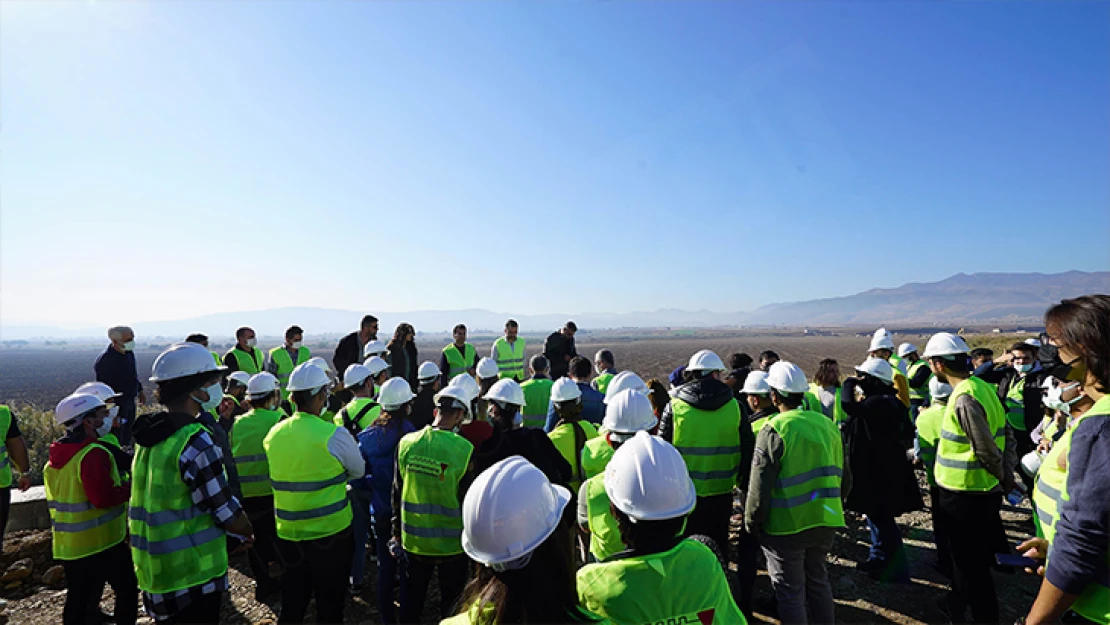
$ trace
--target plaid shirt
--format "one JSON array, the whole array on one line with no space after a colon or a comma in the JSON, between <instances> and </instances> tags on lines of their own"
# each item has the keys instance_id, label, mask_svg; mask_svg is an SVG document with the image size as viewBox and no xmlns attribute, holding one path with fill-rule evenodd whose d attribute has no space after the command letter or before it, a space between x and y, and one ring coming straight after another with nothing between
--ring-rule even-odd
<instances>
[{"instance_id":1,"label":"plaid shirt","mask_svg":"<svg viewBox=\"0 0 1110 625\"><path fill-rule=\"evenodd\" d=\"M192 437L179 460L179 469L184 482L190 490L193 503L203 512L212 515L217 524L222 526L240 512L241 506L229 487L226 476L222 452L207 432L202 431ZM142 592L146 612L157 621L167 620L179 612L199 597L228 590L228 580L226 572L203 584L169 593L157 594Z\"/></svg>"}]
</instances>

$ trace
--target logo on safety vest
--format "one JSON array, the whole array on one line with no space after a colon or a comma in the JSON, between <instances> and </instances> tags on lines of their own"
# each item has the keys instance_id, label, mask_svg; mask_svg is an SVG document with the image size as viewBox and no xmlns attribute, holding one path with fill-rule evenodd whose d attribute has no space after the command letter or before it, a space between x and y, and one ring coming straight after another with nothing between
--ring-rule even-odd
<instances>
[{"instance_id":1,"label":"logo on safety vest","mask_svg":"<svg viewBox=\"0 0 1110 625\"><path fill-rule=\"evenodd\" d=\"M712 625L715 613L715 607L701 611L662 619L646 624L647 625Z\"/></svg>"},{"instance_id":2,"label":"logo on safety vest","mask_svg":"<svg viewBox=\"0 0 1110 625\"><path fill-rule=\"evenodd\" d=\"M445 480L446 473L450 465L441 461L421 456L413 456L408 459L408 463L406 469L409 472L428 476L436 478L441 481Z\"/></svg>"}]
</instances>

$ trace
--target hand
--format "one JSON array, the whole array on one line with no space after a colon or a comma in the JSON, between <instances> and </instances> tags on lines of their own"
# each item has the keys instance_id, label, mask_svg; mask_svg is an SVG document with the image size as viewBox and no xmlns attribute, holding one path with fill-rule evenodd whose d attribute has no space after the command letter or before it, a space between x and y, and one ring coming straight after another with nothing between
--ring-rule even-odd
<instances>
[{"instance_id":1,"label":"hand","mask_svg":"<svg viewBox=\"0 0 1110 625\"><path fill-rule=\"evenodd\" d=\"M1037 447L1037 451L1041 453L1046 453L1050 451L1052 442L1050 438L1046 437L1040 441Z\"/></svg>"},{"instance_id":2,"label":"hand","mask_svg":"<svg viewBox=\"0 0 1110 625\"><path fill-rule=\"evenodd\" d=\"M1013 491L1016 487L1016 482L1013 475L1007 475L1002 483L1003 492L1008 494Z\"/></svg>"},{"instance_id":3,"label":"hand","mask_svg":"<svg viewBox=\"0 0 1110 625\"><path fill-rule=\"evenodd\" d=\"M391 556L395 559L400 559L402 550L400 541L396 536L390 539L388 545L388 549Z\"/></svg>"},{"instance_id":4,"label":"hand","mask_svg":"<svg viewBox=\"0 0 1110 625\"><path fill-rule=\"evenodd\" d=\"M144 390L140 390L138 396L139 402L141 406L147 406L147 398Z\"/></svg>"},{"instance_id":5,"label":"hand","mask_svg":"<svg viewBox=\"0 0 1110 625\"><path fill-rule=\"evenodd\" d=\"M19 490L25 492L30 488L32 484L31 479L28 475L24 474L19 477L17 484Z\"/></svg>"},{"instance_id":6,"label":"hand","mask_svg":"<svg viewBox=\"0 0 1110 625\"><path fill-rule=\"evenodd\" d=\"M255 538L253 534L242 536L242 542L232 552L232 554L241 553L246 551L252 548L255 542Z\"/></svg>"},{"instance_id":7,"label":"hand","mask_svg":"<svg viewBox=\"0 0 1110 625\"><path fill-rule=\"evenodd\" d=\"M1049 545L1048 541L1042 538L1034 537L1018 545L1017 550L1024 556L1035 560L1046 561ZM1045 569L1043 564L1037 568L1036 573L1043 577ZM1035 573L1031 568L1025 568L1026 573Z\"/></svg>"},{"instance_id":8,"label":"hand","mask_svg":"<svg viewBox=\"0 0 1110 625\"><path fill-rule=\"evenodd\" d=\"M226 397L220 401L217 411L221 418L227 419L231 417L231 414L234 408L234 403L230 398Z\"/></svg>"}]
</instances>

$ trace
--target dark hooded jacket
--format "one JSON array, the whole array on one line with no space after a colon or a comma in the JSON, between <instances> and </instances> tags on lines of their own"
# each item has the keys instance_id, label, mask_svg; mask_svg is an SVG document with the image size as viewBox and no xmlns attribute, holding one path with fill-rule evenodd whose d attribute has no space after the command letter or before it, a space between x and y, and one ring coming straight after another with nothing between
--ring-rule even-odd
<instances>
[{"instance_id":1,"label":"dark hooded jacket","mask_svg":"<svg viewBox=\"0 0 1110 625\"><path fill-rule=\"evenodd\" d=\"M233 458L229 438L210 413L202 411L199 416L195 418L183 413L175 413L165 412L142 416L136 420L133 432L135 442L145 447L151 447L165 440L182 428L195 421L204 426L215 444L220 448L223 458L223 464L229 486L236 497L242 499L239 477Z\"/></svg>"},{"instance_id":2,"label":"dark hooded jacket","mask_svg":"<svg viewBox=\"0 0 1110 625\"><path fill-rule=\"evenodd\" d=\"M715 411L724 407L731 401L736 401L732 389L722 381L708 377L693 380L677 388L673 393L673 397L680 399L700 410ZM746 489L750 474L750 468L754 452L755 436L748 421L741 418L738 426L741 454L739 469L740 486L742 490ZM659 436L665 440L673 443L674 419L672 404L668 403L664 409L660 419Z\"/></svg>"}]
</instances>

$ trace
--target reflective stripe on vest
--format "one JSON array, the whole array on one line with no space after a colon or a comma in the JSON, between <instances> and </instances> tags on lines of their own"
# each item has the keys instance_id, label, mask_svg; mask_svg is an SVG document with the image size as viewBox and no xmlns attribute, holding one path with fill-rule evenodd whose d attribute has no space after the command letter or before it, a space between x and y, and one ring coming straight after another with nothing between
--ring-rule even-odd
<instances>
[{"instance_id":1,"label":"reflective stripe on vest","mask_svg":"<svg viewBox=\"0 0 1110 625\"><path fill-rule=\"evenodd\" d=\"M1011 384L1008 390L1005 402L1006 417L1007 421L1015 430L1026 431L1025 420L1025 414L1023 393L1027 376L1015 379Z\"/></svg>"},{"instance_id":2,"label":"reflective stripe on vest","mask_svg":"<svg viewBox=\"0 0 1110 625\"><path fill-rule=\"evenodd\" d=\"M448 366L447 374L449 380L463 373L465 373L474 366L476 351L474 347L469 343L465 343L463 347L463 353L461 353L455 344L451 343L443 348L442 352L446 359Z\"/></svg>"},{"instance_id":3,"label":"reflective stripe on vest","mask_svg":"<svg viewBox=\"0 0 1110 625\"><path fill-rule=\"evenodd\" d=\"M114 486L118 487L121 483L120 475L110 450L97 443L90 443L76 454L60 470L48 463L44 469L45 492L53 531L53 557L60 560L75 560L101 552L122 542L126 535L126 503L109 508L97 508L88 500L81 477L81 464L86 455L94 449L99 449L110 456L110 475Z\"/></svg>"},{"instance_id":4,"label":"reflective stripe on vest","mask_svg":"<svg viewBox=\"0 0 1110 625\"><path fill-rule=\"evenodd\" d=\"M238 471L243 496L248 498L268 496L272 495L267 461L263 446L263 440L274 426L280 421L284 413L274 410L256 408L234 420L231 431L231 444L233 460Z\"/></svg>"},{"instance_id":5,"label":"reflective stripe on vest","mask_svg":"<svg viewBox=\"0 0 1110 625\"><path fill-rule=\"evenodd\" d=\"M919 456L925 466L927 481L930 486L936 486L934 473L937 447L940 436L940 424L944 414L945 408L944 404L935 403L919 413L915 422L919 449Z\"/></svg>"},{"instance_id":6,"label":"reflective stripe on vest","mask_svg":"<svg viewBox=\"0 0 1110 625\"><path fill-rule=\"evenodd\" d=\"M226 361L227 355L234 355L238 370L251 374L255 374L259 373L264 369L265 361L265 357L262 351L256 348L251 348L253 353L248 353L239 348L238 346L228 351L224 357Z\"/></svg>"},{"instance_id":7,"label":"reflective stripe on vest","mask_svg":"<svg viewBox=\"0 0 1110 625\"><path fill-rule=\"evenodd\" d=\"M10 469L10 465L9 456L4 436L0 436L0 489L12 486L12 473ZM5 434L9 430L13 417L9 407L0 405L0 430Z\"/></svg>"},{"instance_id":8,"label":"reflective stripe on vest","mask_svg":"<svg viewBox=\"0 0 1110 625\"><path fill-rule=\"evenodd\" d=\"M610 510L610 501L604 487L603 475L596 475L586 481L587 516L590 535L589 552L599 561L604 560L613 554L624 550L625 546L621 539L618 525Z\"/></svg>"},{"instance_id":9,"label":"reflective stripe on vest","mask_svg":"<svg viewBox=\"0 0 1110 625\"><path fill-rule=\"evenodd\" d=\"M152 447L136 444L128 526L130 531L130 545L139 587L149 593L170 593L207 582L226 573L228 561L225 532L216 526L212 516L199 510L192 501L192 494L181 478L179 462L189 439L207 430L200 424L192 421Z\"/></svg>"},{"instance_id":10,"label":"reflective stripe on vest","mask_svg":"<svg viewBox=\"0 0 1110 625\"><path fill-rule=\"evenodd\" d=\"M271 361L275 364L275 375L278 379L282 394L283 400L289 396L286 390L290 375L294 368L310 359L311 356L309 348L303 346L298 348L296 362L291 358L287 349L283 345L271 349L269 353Z\"/></svg>"},{"instance_id":11,"label":"reflective stripe on vest","mask_svg":"<svg viewBox=\"0 0 1110 625\"><path fill-rule=\"evenodd\" d=\"M741 454L739 435L741 416L738 403L732 398L721 408L711 411L699 409L677 397L671 400L674 429L673 444L683 457L698 496L702 497L730 493L737 482Z\"/></svg>"},{"instance_id":12,"label":"reflective stripe on vest","mask_svg":"<svg viewBox=\"0 0 1110 625\"><path fill-rule=\"evenodd\" d=\"M462 553L461 541L462 525L459 485L467 469L473 449L470 442L455 433L426 426L422 430L405 435L398 444L398 470L402 478L401 511L402 546L407 552L428 556L447 556Z\"/></svg>"},{"instance_id":13,"label":"reflective stripe on vest","mask_svg":"<svg viewBox=\"0 0 1110 625\"><path fill-rule=\"evenodd\" d=\"M771 490L771 506L765 530L770 535L790 535L815 527L845 527L840 496L840 490L843 467L843 446L837 425L820 413L802 410L793 410L773 416L768 423L781 437L784 447L779 474Z\"/></svg>"},{"instance_id":14,"label":"reflective stripe on vest","mask_svg":"<svg viewBox=\"0 0 1110 625\"><path fill-rule=\"evenodd\" d=\"M918 387L910 387L909 392L911 400L920 400L925 401L929 399L928 384L928 380L933 376L928 376L923 384ZM922 359L920 359L908 366L907 373L907 380L912 379L922 367L928 367L927 363Z\"/></svg>"},{"instance_id":15,"label":"reflective stripe on vest","mask_svg":"<svg viewBox=\"0 0 1110 625\"><path fill-rule=\"evenodd\" d=\"M293 416L280 422L272 428L263 441L273 491L277 534L281 538L291 541L309 541L337 534L350 526L353 518L346 492L347 473L344 467L328 450L328 440L340 430L333 424L319 416L297 411Z\"/></svg>"},{"instance_id":16,"label":"reflective stripe on vest","mask_svg":"<svg viewBox=\"0 0 1110 625\"><path fill-rule=\"evenodd\" d=\"M532 378L520 384L521 388L524 393L525 403L521 411L525 427L538 428L542 429L545 424L550 401L551 390L554 382L547 378ZM571 462L572 466L576 463Z\"/></svg>"},{"instance_id":17,"label":"reflective stripe on vest","mask_svg":"<svg viewBox=\"0 0 1110 625\"><path fill-rule=\"evenodd\" d=\"M579 461L582 452L585 448L585 443L598 437L597 429L593 424L585 421L580 420L576 423L582 430L585 438L582 449L576 449L575 430L573 425L565 423L553 429L548 435L555 447L571 467L572 476L568 484L572 493L577 493L577 489L586 478L584 467L581 475L578 473Z\"/></svg>"},{"instance_id":18,"label":"reflective stripe on vest","mask_svg":"<svg viewBox=\"0 0 1110 625\"><path fill-rule=\"evenodd\" d=\"M953 491L972 492L988 492L998 485L998 480L985 469L975 455L966 434L961 427L956 415L957 399L963 395L971 395L984 409L990 429L994 436L994 441L1001 453L1005 448L1005 435L1006 417L1000 402L987 383L975 377L970 377L957 385L949 398L941 424L934 474L937 485Z\"/></svg>"},{"instance_id":19,"label":"reflective stripe on vest","mask_svg":"<svg viewBox=\"0 0 1110 625\"><path fill-rule=\"evenodd\" d=\"M583 471L587 479L591 478L602 473L615 452L605 436L599 436L588 441L582 451L581 459Z\"/></svg>"},{"instance_id":20,"label":"reflective stripe on vest","mask_svg":"<svg viewBox=\"0 0 1110 625\"><path fill-rule=\"evenodd\" d=\"M494 344L496 356L495 360L499 366L499 378L511 378L524 379L525 340L519 337L511 344L503 337L499 337Z\"/></svg>"}]
</instances>

